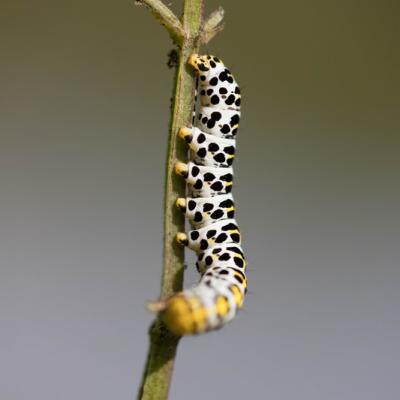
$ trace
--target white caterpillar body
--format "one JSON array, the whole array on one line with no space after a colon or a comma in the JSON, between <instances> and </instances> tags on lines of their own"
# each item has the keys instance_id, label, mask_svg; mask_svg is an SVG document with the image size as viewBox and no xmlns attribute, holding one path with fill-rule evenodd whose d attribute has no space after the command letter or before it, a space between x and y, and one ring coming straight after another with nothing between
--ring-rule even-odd
<instances>
[{"instance_id":1,"label":"white caterpillar body","mask_svg":"<svg viewBox=\"0 0 400 400\"><path fill-rule=\"evenodd\" d=\"M218 58L208 55L203 56L192 55L189 60L189 64L194 67L198 76L197 93L200 97L200 107L195 109L192 128L182 127L179 133L180 137L186 141L189 147L190 160L189 164L177 163L174 171L186 180L188 197L177 199L176 204L185 214L193 228L190 232L177 234L177 241L196 252L198 258L196 264L197 269L201 275L200 282L195 286L174 295L162 302L161 315L167 327L177 335L195 334L219 328L234 318L238 309L242 306L247 287L247 282L245 272L246 262L241 245L241 234L235 218L234 200L231 193L233 181L233 170L232 166L236 149L235 137L239 125L240 115L240 90L231 73Z\"/></svg>"},{"instance_id":2,"label":"white caterpillar body","mask_svg":"<svg viewBox=\"0 0 400 400\"><path fill-rule=\"evenodd\" d=\"M235 153L235 140L212 136L209 134L204 133L198 128L195 127L191 129L181 129L180 135L188 144L191 151L190 155L191 159L195 164L203 166L208 166L222 168L229 167L232 165Z\"/></svg>"},{"instance_id":3,"label":"white caterpillar body","mask_svg":"<svg viewBox=\"0 0 400 400\"><path fill-rule=\"evenodd\" d=\"M203 274L211 267L230 267L239 269L244 271L246 267L246 261L241 246L237 244L223 244L208 249L198 254L198 259L196 263L196 266L199 273Z\"/></svg>"},{"instance_id":4,"label":"white caterpillar body","mask_svg":"<svg viewBox=\"0 0 400 400\"><path fill-rule=\"evenodd\" d=\"M229 139L233 139L236 135L240 119L240 111L236 109L225 109L223 113L215 110L215 107L201 107L197 113L196 111L194 122L197 128L204 132L214 136Z\"/></svg>"},{"instance_id":5,"label":"white caterpillar body","mask_svg":"<svg viewBox=\"0 0 400 400\"><path fill-rule=\"evenodd\" d=\"M193 198L194 197L180 198L177 201L177 205L185 215L193 227L197 229L210 224L218 220L233 219L235 214L233 197L231 193L205 198L201 197Z\"/></svg>"},{"instance_id":6,"label":"white caterpillar body","mask_svg":"<svg viewBox=\"0 0 400 400\"><path fill-rule=\"evenodd\" d=\"M226 220L221 220L201 228L189 231L187 234L178 234L177 240L182 244L187 246L192 250L196 252L200 252L217 245L233 243L240 244L241 242L241 238L238 226L235 220L231 219Z\"/></svg>"},{"instance_id":7,"label":"white caterpillar body","mask_svg":"<svg viewBox=\"0 0 400 400\"><path fill-rule=\"evenodd\" d=\"M222 194L230 193L232 189L233 179L233 171L232 167L222 168L203 166L197 165L192 162L187 163L189 164L179 163L175 164L175 172L185 178L190 192L191 192L193 197L200 197L207 198Z\"/></svg>"}]
</instances>

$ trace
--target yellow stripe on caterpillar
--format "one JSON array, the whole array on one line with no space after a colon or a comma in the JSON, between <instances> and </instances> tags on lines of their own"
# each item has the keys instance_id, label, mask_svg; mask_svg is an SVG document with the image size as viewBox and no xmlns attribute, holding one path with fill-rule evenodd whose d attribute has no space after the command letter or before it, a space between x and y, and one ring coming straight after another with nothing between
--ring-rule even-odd
<instances>
[{"instance_id":1,"label":"yellow stripe on caterpillar","mask_svg":"<svg viewBox=\"0 0 400 400\"><path fill-rule=\"evenodd\" d=\"M167 300L166 307L165 311L162 314L162 318L164 322L171 331L177 335L182 335L194 333L194 327L192 315L188 301L184 296L176 295Z\"/></svg>"},{"instance_id":2,"label":"yellow stripe on caterpillar","mask_svg":"<svg viewBox=\"0 0 400 400\"><path fill-rule=\"evenodd\" d=\"M217 297L216 304L216 310L219 316L223 317L226 316L230 309L228 299L224 296L221 295Z\"/></svg>"}]
</instances>

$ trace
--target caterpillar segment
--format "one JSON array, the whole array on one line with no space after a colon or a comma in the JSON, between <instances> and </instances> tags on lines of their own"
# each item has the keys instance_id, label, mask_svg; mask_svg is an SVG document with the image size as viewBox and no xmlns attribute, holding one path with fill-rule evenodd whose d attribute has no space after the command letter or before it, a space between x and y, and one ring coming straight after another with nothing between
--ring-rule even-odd
<instances>
[{"instance_id":1,"label":"caterpillar segment","mask_svg":"<svg viewBox=\"0 0 400 400\"><path fill-rule=\"evenodd\" d=\"M176 237L177 242L189 248L197 254L196 268L200 274L200 280L198 284L151 305L153 311L158 312L169 330L177 335L191 335L218 329L231 321L242 306L247 288L246 261L241 245L241 233L235 218L235 206L232 194L233 176L232 164L234 160L236 149L235 137L239 126L241 97L239 88L233 76L220 59L214 56L193 54L188 62L194 69L197 75L196 96L200 97L193 114L193 127L182 127L179 131L179 135L188 145L190 162L186 163L176 162L174 172L186 180L188 197L176 199L176 205L185 215L192 227L187 233L179 232Z\"/></svg>"},{"instance_id":2,"label":"caterpillar segment","mask_svg":"<svg viewBox=\"0 0 400 400\"><path fill-rule=\"evenodd\" d=\"M199 273L203 274L212 267L230 267L245 271L247 263L241 247L239 244L222 244L224 245L215 246L208 249L199 253L197 258L196 267Z\"/></svg>"},{"instance_id":3,"label":"caterpillar segment","mask_svg":"<svg viewBox=\"0 0 400 400\"><path fill-rule=\"evenodd\" d=\"M178 243L187 246L192 250L196 252L200 252L216 245L233 243L237 244L241 244L241 237L238 225L235 220L231 219L227 220L222 220L198 229L191 230L187 234L183 233L178 233L177 238Z\"/></svg>"},{"instance_id":4,"label":"caterpillar segment","mask_svg":"<svg viewBox=\"0 0 400 400\"><path fill-rule=\"evenodd\" d=\"M177 162L174 168L176 173L184 178L193 197L202 197L207 198L222 194L231 193L233 182L233 167L221 168L198 165L191 161L188 164Z\"/></svg>"},{"instance_id":5,"label":"caterpillar segment","mask_svg":"<svg viewBox=\"0 0 400 400\"><path fill-rule=\"evenodd\" d=\"M214 107L202 107L195 112L194 121L195 126L203 132L214 136L229 139L234 139L236 136L240 121L240 111L236 109L227 108L223 110L216 111Z\"/></svg>"},{"instance_id":6,"label":"caterpillar segment","mask_svg":"<svg viewBox=\"0 0 400 400\"><path fill-rule=\"evenodd\" d=\"M184 198L177 198L176 203L177 207L183 212L193 227L197 229L210 224L219 220L233 219L235 215L235 209L233 197L231 193L207 198L200 197L194 198L190 197Z\"/></svg>"},{"instance_id":7,"label":"caterpillar segment","mask_svg":"<svg viewBox=\"0 0 400 400\"><path fill-rule=\"evenodd\" d=\"M191 160L198 165L216 167L222 168L231 166L234 160L235 154L235 139L226 139L209 135L204 133L197 128L191 128L182 127L179 132L179 136L188 143L191 153Z\"/></svg>"}]
</instances>

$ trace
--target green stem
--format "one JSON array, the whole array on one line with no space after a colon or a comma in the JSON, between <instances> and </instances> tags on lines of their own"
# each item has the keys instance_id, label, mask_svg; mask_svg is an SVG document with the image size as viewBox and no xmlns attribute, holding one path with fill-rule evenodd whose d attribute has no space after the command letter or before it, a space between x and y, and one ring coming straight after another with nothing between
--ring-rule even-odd
<instances>
[{"instance_id":1,"label":"green stem","mask_svg":"<svg viewBox=\"0 0 400 400\"><path fill-rule=\"evenodd\" d=\"M167 297L182 289L183 278L184 248L175 241L176 233L184 231L184 216L175 205L176 197L185 197L185 181L174 173L174 166L177 161L187 161L187 144L177 136L178 130L184 126L191 126L195 81L193 72L187 63L189 56L199 51L199 36L202 19L203 0L185 0L183 24L188 35L184 40L179 55L178 66L176 72L172 106L166 165L164 208L164 265L162 283L161 298Z\"/></svg>"},{"instance_id":2,"label":"green stem","mask_svg":"<svg viewBox=\"0 0 400 400\"><path fill-rule=\"evenodd\" d=\"M173 170L176 161L187 161L187 146L177 135L179 129L183 126L190 126L191 122L195 84L194 74L188 66L187 61L190 55L198 52L199 48L201 28L203 21L203 0L184 0L182 23L185 34L180 44L178 65L176 70L168 144L166 167L166 178L164 204L164 263L160 298L165 298L182 289L183 285L184 255L184 248L176 243L175 237L178 232L184 231L184 216L175 206L176 197L185 197L185 183L183 179L176 176ZM172 334L165 328L161 321L157 320L149 330L150 344L144 373L138 397L141 400L163 400L167 398L171 380L176 352L180 338Z\"/></svg>"},{"instance_id":3,"label":"green stem","mask_svg":"<svg viewBox=\"0 0 400 400\"><path fill-rule=\"evenodd\" d=\"M153 15L167 30L170 34L171 38L178 44L182 41L185 35L184 28L179 20L175 15L162 1L158 0L136 0L135 3L137 5L142 5L146 6L150 10Z\"/></svg>"}]
</instances>

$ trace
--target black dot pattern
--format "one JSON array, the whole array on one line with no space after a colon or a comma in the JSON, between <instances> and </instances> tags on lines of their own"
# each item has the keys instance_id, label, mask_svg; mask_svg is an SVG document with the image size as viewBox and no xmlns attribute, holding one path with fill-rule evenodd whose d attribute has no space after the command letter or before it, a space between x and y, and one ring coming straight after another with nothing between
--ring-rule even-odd
<instances>
[{"instance_id":1,"label":"black dot pattern","mask_svg":"<svg viewBox=\"0 0 400 400\"><path fill-rule=\"evenodd\" d=\"M185 203L181 199L176 203L185 214L192 227L186 234L180 233L177 241L197 253L196 268L201 276L199 285L172 296L166 302L166 307L162 314L169 317L164 319L168 328L178 335L198 333L218 328L231 320L242 305L244 296L247 290L247 281L245 273L246 262L241 246L241 232L235 219L235 203L231 193L233 185L233 165L236 153L236 136L240 122L241 92L232 74L218 57L207 55L202 56L194 55L188 60L197 72L197 91L192 121L193 127L179 130L179 135L189 149L190 160L185 169L186 173L178 179L186 179L187 186ZM168 308L175 301L179 302L180 315L174 313L174 307ZM200 307L206 308L205 313L194 313ZM207 309L212 302L212 311ZM181 315L185 323L181 323ZM216 316L210 319L211 314Z\"/></svg>"}]
</instances>

